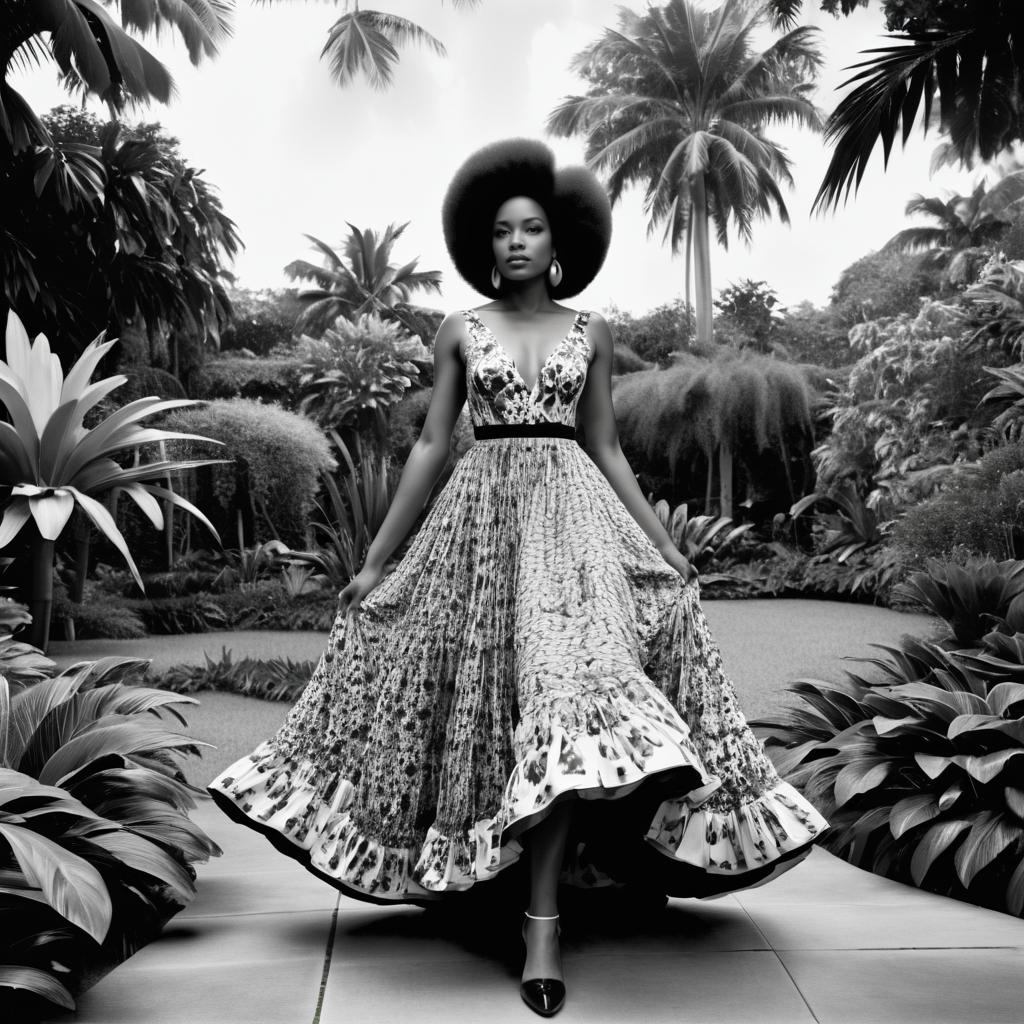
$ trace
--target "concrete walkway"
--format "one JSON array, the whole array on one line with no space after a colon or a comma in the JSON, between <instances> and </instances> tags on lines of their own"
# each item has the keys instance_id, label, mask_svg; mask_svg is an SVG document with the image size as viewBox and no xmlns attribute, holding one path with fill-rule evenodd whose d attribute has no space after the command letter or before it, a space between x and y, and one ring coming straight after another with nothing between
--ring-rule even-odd
<instances>
[{"instance_id":1,"label":"concrete walkway","mask_svg":"<svg viewBox=\"0 0 1024 1024\"><path fill-rule=\"evenodd\" d=\"M677 899L644 923L565 918L562 945L568 999L558 1021L667 1024L874 1024L1020 1024L1024 1019L1024 920L889 881L816 847L803 863L766 886L708 901ZM379 907L346 898L276 851L264 837L232 822L205 796L190 816L223 848L223 856L198 865L197 897L158 937L80 996L77 1011L45 1018L54 1024L381 1024L453 1021L495 1024L538 1020L520 1001L518 986L522 952L517 923L501 921L481 934L413 907ZM749 718L758 716L774 702L756 708L766 677L781 682L807 676L841 676L840 655L880 655L870 644L893 642L901 633L928 636L935 621L862 606L804 601L707 602L704 609ZM255 653L238 634L207 634L202 638L156 638L165 657L201 661L204 645L215 657L226 642L238 657ZM62 662L127 652L125 645L96 642L98 650L50 651ZM324 637L292 637L291 657L316 657ZM236 751L218 751L190 780L201 785ZM245 735L240 749L250 749L263 736ZM256 634L278 654L283 652L267 634Z\"/></svg>"},{"instance_id":2,"label":"concrete walkway","mask_svg":"<svg viewBox=\"0 0 1024 1024\"><path fill-rule=\"evenodd\" d=\"M815 847L808 859L768 885L712 901L676 899L648 924L626 928L615 921L580 928L567 918L561 942L568 1000L557 1020L590 1024L811 1024L1020 1024L1024 1016L1024 921L886 880ZM519 999L515 925L507 925L508 941L446 929L417 907L376 907L343 896L276 851L263 837L231 821L206 798L191 815L224 849L224 855L198 867L198 896L157 938L80 997L78 1011L46 1018L68 1024L441 1024L448 1021L497 1024L538 1020Z\"/></svg>"}]
</instances>

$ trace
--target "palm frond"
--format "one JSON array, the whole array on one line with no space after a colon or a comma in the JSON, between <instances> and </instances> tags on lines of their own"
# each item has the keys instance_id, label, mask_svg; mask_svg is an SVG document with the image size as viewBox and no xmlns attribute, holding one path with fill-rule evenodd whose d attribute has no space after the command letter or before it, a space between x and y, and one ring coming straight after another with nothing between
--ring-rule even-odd
<instances>
[{"instance_id":1,"label":"palm frond","mask_svg":"<svg viewBox=\"0 0 1024 1024\"><path fill-rule=\"evenodd\" d=\"M835 150L811 209L838 205L842 192L844 200L859 185L876 142L881 138L883 149L883 166L887 166L894 139L902 124L902 145L906 143L922 102L926 132L935 93L939 93L943 121L948 124L954 112L954 92L957 87L956 70L973 30L929 32L921 35L890 34L886 37L899 40L906 45L873 48L863 52L884 55L849 66L863 69L840 86L861 83L842 100L828 120L825 130L826 141L835 141Z\"/></svg>"},{"instance_id":2,"label":"palm frond","mask_svg":"<svg viewBox=\"0 0 1024 1024\"><path fill-rule=\"evenodd\" d=\"M395 67L399 59L398 46L410 43L427 46L440 56L446 55L446 50L441 42L412 21L385 13L357 9L343 15L328 31L328 40L321 53L321 57L330 55L331 74L339 85L345 86L360 72L364 73L370 86L381 91L392 84Z\"/></svg>"}]
</instances>

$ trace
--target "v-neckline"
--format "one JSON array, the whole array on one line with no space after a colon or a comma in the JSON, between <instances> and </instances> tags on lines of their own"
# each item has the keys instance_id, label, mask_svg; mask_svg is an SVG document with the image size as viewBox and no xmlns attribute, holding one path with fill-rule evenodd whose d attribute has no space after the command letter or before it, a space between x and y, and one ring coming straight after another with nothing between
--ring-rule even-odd
<instances>
[{"instance_id":1,"label":"v-neckline","mask_svg":"<svg viewBox=\"0 0 1024 1024\"><path fill-rule=\"evenodd\" d=\"M576 330L583 310L577 312L568 331L557 343L541 364L536 381L533 386L529 387L515 361L493 331L478 315L476 311L472 309L468 311L488 335L507 361L523 386L527 390L531 398L539 386L548 364L558 351L572 336Z\"/></svg>"}]
</instances>

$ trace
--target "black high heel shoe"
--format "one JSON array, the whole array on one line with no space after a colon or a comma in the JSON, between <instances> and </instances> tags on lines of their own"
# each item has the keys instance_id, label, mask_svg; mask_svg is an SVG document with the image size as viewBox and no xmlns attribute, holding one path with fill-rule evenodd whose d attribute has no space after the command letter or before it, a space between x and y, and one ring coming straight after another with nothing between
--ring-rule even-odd
<instances>
[{"instance_id":1,"label":"black high heel shoe","mask_svg":"<svg viewBox=\"0 0 1024 1024\"><path fill-rule=\"evenodd\" d=\"M534 1012L546 1017L552 1016L564 1006L566 991L564 982L559 979L547 978L528 979L521 983L521 997ZM536 920L557 920L559 916L543 917L526 913L526 917ZM523 922L523 939L525 943L526 921ZM556 928L556 937L561 935L560 923Z\"/></svg>"}]
</instances>

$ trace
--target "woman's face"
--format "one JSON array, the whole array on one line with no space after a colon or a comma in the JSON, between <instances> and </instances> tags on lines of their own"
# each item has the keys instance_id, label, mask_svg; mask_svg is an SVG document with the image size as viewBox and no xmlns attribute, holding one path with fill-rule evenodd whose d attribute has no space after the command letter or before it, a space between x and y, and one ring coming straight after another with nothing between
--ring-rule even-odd
<instances>
[{"instance_id":1,"label":"woman's face","mask_svg":"<svg viewBox=\"0 0 1024 1024\"><path fill-rule=\"evenodd\" d=\"M503 202L495 214L492 232L492 248L496 266L501 276L511 281L525 281L547 272L555 253L550 225L544 209L534 199L518 195Z\"/></svg>"}]
</instances>

